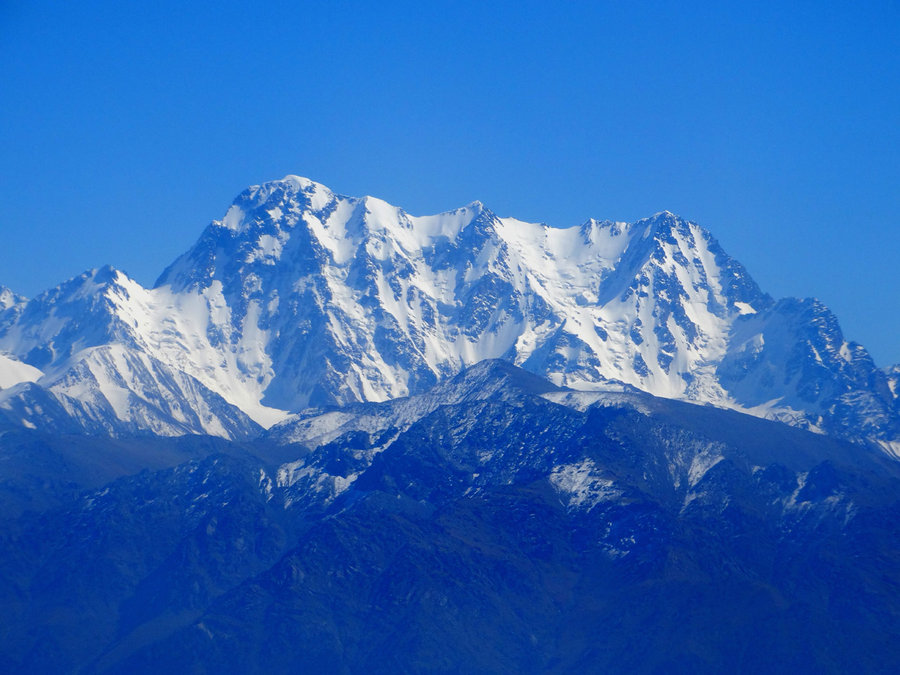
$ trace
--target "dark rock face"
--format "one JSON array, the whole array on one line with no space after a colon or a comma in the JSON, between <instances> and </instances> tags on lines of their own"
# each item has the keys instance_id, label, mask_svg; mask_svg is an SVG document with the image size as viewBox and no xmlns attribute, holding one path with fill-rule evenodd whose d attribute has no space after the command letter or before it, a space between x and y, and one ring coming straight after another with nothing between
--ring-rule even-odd
<instances>
[{"instance_id":1,"label":"dark rock face","mask_svg":"<svg viewBox=\"0 0 900 675\"><path fill-rule=\"evenodd\" d=\"M53 483L54 463L0 489L29 491L42 474L55 500L10 512L0 533L0 609L8 620L0 636L4 672L725 672L893 672L900 667L900 532L900 466L877 451L740 414L653 398L630 390L585 399L508 365L490 361L468 370L421 397L310 414L297 427L251 446L201 440L155 441L170 461L136 474L146 456L138 441L117 440L118 458L133 453L134 465L110 468L101 448L53 451L69 463L70 484ZM339 412L345 416L330 438L319 432ZM311 446L272 445L306 435Z\"/></svg>"}]
</instances>

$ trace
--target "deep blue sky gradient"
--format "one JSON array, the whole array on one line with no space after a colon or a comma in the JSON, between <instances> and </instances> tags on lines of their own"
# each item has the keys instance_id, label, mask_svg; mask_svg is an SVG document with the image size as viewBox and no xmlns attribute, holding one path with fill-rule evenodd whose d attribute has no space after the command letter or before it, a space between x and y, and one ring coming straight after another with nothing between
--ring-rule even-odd
<instances>
[{"instance_id":1,"label":"deep blue sky gradient","mask_svg":"<svg viewBox=\"0 0 900 675\"><path fill-rule=\"evenodd\" d=\"M881 366L900 361L900 7L898 1L773 3L605 2L590 3L494 2L66 2L0 0L0 282L30 296L88 268L111 263L148 285L246 186L297 172L346 194L379 196L416 214L439 212L479 199L499 214L558 225L578 224L589 217L633 220L667 208L707 226L771 295L818 296L838 314L847 337L864 343Z\"/></svg>"}]
</instances>

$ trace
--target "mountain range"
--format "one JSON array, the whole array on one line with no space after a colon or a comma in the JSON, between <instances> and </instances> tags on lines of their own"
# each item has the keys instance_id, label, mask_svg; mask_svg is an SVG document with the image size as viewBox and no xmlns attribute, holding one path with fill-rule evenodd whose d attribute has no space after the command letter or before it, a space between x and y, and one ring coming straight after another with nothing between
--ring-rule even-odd
<instances>
[{"instance_id":1,"label":"mountain range","mask_svg":"<svg viewBox=\"0 0 900 675\"><path fill-rule=\"evenodd\" d=\"M665 211L634 223L591 220L566 229L499 217L479 202L435 216L413 216L376 198L348 198L308 179L291 176L243 191L220 220L211 222L191 249L172 263L149 290L111 266L89 271L29 300L0 289L0 413L12 424L62 432L115 436L209 434L233 440L249 439L312 410L421 394L468 366L486 359L502 359L564 387L592 392L629 387L657 396L730 409L861 442L873 442L892 455L900 450L900 393L897 368L880 370L863 346L845 340L834 315L816 299L771 299L705 229Z\"/></svg>"},{"instance_id":2,"label":"mountain range","mask_svg":"<svg viewBox=\"0 0 900 675\"><path fill-rule=\"evenodd\" d=\"M290 177L246 190L149 289L110 266L91 270L29 300L0 287L0 617L0 671L11 673L607 673L896 673L900 668L900 368L879 369L862 346L845 341L834 315L816 299L772 299L702 227L666 212L630 224L593 220L567 230L498 217L479 202L437 216L416 217L374 198L347 198L305 178Z\"/></svg>"},{"instance_id":3,"label":"mountain range","mask_svg":"<svg viewBox=\"0 0 900 675\"><path fill-rule=\"evenodd\" d=\"M8 618L0 632L0 670L11 673L280 673L303 672L368 673L550 672L671 673L892 673L900 666L900 533L900 463L877 449L727 410L660 398L629 388L587 392L563 388L500 359L478 362L419 396L313 412L247 443L197 436L121 440L6 429L1 433L0 612Z\"/></svg>"}]
</instances>

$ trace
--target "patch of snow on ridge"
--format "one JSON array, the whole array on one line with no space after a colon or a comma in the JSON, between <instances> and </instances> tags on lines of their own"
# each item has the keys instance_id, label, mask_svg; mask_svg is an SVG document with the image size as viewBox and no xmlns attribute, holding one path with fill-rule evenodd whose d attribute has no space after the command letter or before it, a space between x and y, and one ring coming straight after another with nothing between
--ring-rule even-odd
<instances>
[{"instance_id":1,"label":"patch of snow on ridge","mask_svg":"<svg viewBox=\"0 0 900 675\"><path fill-rule=\"evenodd\" d=\"M567 508L571 510L577 509L589 511L602 501L614 500L623 494L621 490L614 487L614 482L600 476L596 466L590 458L584 458L581 462L556 466L548 477L551 484L564 497Z\"/></svg>"},{"instance_id":2,"label":"patch of snow on ridge","mask_svg":"<svg viewBox=\"0 0 900 675\"><path fill-rule=\"evenodd\" d=\"M692 458L688 471L688 481L690 487L694 487L706 474L711 469L717 464L724 459L723 455L719 452L718 446L712 445Z\"/></svg>"},{"instance_id":3,"label":"patch of snow on ridge","mask_svg":"<svg viewBox=\"0 0 900 675\"><path fill-rule=\"evenodd\" d=\"M875 440L876 443L886 454L900 460L900 441Z\"/></svg>"}]
</instances>

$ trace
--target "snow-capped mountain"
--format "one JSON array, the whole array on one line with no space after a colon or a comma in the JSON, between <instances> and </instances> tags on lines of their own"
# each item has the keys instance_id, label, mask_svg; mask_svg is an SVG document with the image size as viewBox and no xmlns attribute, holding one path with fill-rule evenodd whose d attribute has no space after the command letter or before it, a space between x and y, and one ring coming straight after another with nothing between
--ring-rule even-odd
<instances>
[{"instance_id":1,"label":"snow-capped mountain","mask_svg":"<svg viewBox=\"0 0 900 675\"><path fill-rule=\"evenodd\" d=\"M262 331L274 376L265 389L264 403L284 410L362 400L381 400L420 391L467 364L490 358L506 358L568 386L588 386L614 378L662 395L727 401L716 385L714 365L725 351L725 335L735 317L767 307L771 302L701 228L665 214L633 224L592 222L565 230L499 218L479 203L434 217L416 218L375 198L346 199L311 181L291 178L248 191L237 200L222 222L212 223L196 246L168 269L156 284L177 294L221 295L231 314L223 331Z\"/></svg>"},{"instance_id":2,"label":"snow-capped mountain","mask_svg":"<svg viewBox=\"0 0 900 675\"><path fill-rule=\"evenodd\" d=\"M181 344L168 350L170 342L188 339L178 330L189 313L180 307L167 315L166 299L160 294L153 294L110 266L78 276L28 302L23 308L9 308L0 318L15 309L17 314L0 339L0 348L19 360L18 369L31 368L18 378L38 385L18 384L0 392L0 406L12 420L19 420L26 426L115 435L147 432L158 435L204 433L234 438L255 434L260 428L244 413L198 379L178 360L192 346ZM196 349L189 363L197 367Z\"/></svg>"},{"instance_id":3,"label":"snow-capped mountain","mask_svg":"<svg viewBox=\"0 0 900 675\"><path fill-rule=\"evenodd\" d=\"M230 436L252 433L254 422L266 428L308 407L388 400L425 391L467 366L485 359L502 358L569 388L596 389L617 381L659 396L728 407L822 431L892 440L898 437L895 379L876 367L863 347L844 341L834 316L817 301L772 300L702 227L666 212L630 224L595 220L565 230L497 216L479 202L436 216L417 217L373 197L350 198L307 179L291 176L242 192L221 221L213 221L193 247L166 269L151 290L109 267L80 276L26 303L10 302L0 314L0 353L42 372L36 383L0 392L0 406L14 419L30 407L20 403L36 386L53 395L72 416L93 421L108 432L207 433ZM27 423L40 424L40 412L21 417Z\"/></svg>"}]
</instances>

